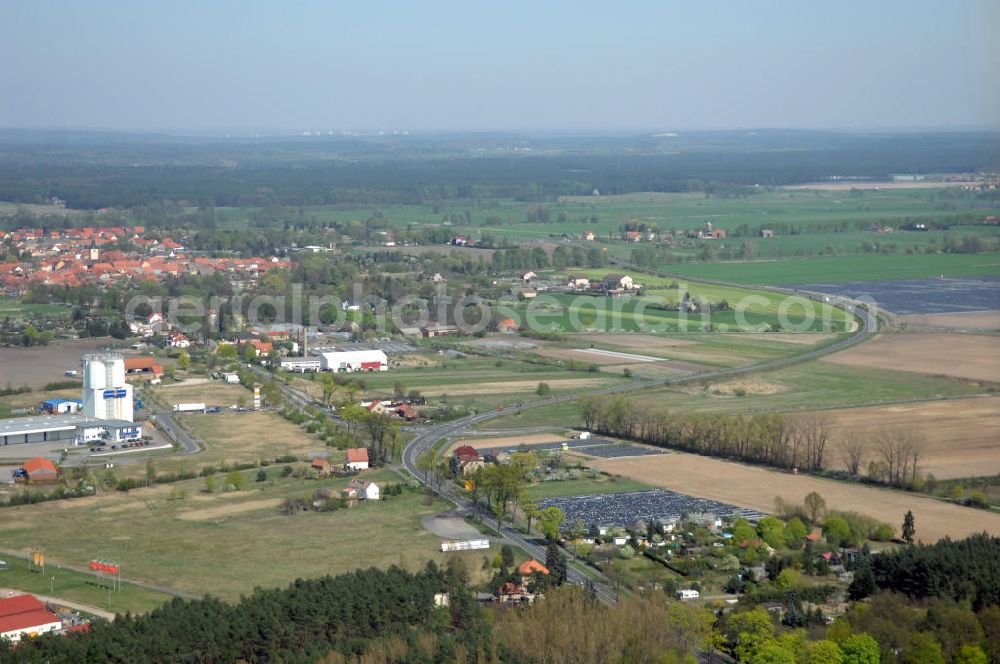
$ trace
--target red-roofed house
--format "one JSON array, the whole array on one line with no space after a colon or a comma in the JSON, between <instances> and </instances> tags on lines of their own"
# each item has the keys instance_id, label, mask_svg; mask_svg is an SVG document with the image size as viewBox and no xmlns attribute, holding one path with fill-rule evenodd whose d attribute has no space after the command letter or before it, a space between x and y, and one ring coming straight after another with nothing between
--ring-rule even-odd
<instances>
[{"instance_id":1,"label":"red-roofed house","mask_svg":"<svg viewBox=\"0 0 1000 664\"><path fill-rule=\"evenodd\" d=\"M476 461L480 460L480 455L476 449L468 445L463 445L456 448L452 453L461 461Z\"/></svg>"},{"instance_id":2,"label":"red-roofed house","mask_svg":"<svg viewBox=\"0 0 1000 664\"><path fill-rule=\"evenodd\" d=\"M6 638L15 643L25 636L30 637L61 629L62 624L58 617L34 596L24 594L5 599L0 599L0 640Z\"/></svg>"},{"instance_id":3,"label":"red-roofed house","mask_svg":"<svg viewBox=\"0 0 1000 664\"><path fill-rule=\"evenodd\" d=\"M144 379L152 379L162 377L163 370L154 357L131 357L124 360L125 369L127 377L140 377Z\"/></svg>"},{"instance_id":4,"label":"red-roofed house","mask_svg":"<svg viewBox=\"0 0 1000 664\"><path fill-rule=\"evenodd\" d=\"M548 575L549 571L544 565L533 559L529 559L521 564L516 571L521 577L522 584L526 586L532 581L532 577L536 575Z\"/></svg>"},{"instance_id":5,"label":"red-roofed house","mask_svg":"<svg viewBox=\"0 0 1000 664\"><path fill-rule=\"evenodd\" d=\"M531 603L535 596L527 592L521 584L514 582L505 582L496 592L497 600L501 603L512 604Z\"/></svg>"},{"instance_id":6,"label":"red-roofed house","mask_svg":"<svg viewBox=\"0 0 1000 664\"><path fill-rule=\"evenodd\" d=\"M331 466L328 460L324 458L314 458L311 463L311 468L317 471L322 478L330 474L331 470Z\"/></svg>"},{"instance_id":7,"label":"red-roofed house","mask_svg":"<svg viewBox=\"0 0 1000 664\"><path fill-rule=\"evenodd\" d=\"M29 481L35 482L40 481L53 481L58 479L58 470L54 462L43 457L35 457L24 462L22 467L27 474Z\"/></svg>"},{"instance_id":8,"label":"red-roofed house","mask_svg":"<svg viewBox=\"0 0 1000 664\"><path fill-rule=\"evenodd\" d=\"M367 448L347 448L347 467L351 469L360 470L369 469L369 456Z\"/></svg>"},{"instance_id":9,"label":"red-roofed house","mask_svg":"<svg viewBox=\"0 0 1000 664\"><path fill-rule=\"evenodd\" d=\"M406 421L413 421L417 419L418 415L415 409L409 404L405 403L399 405L396 409L396 415Z\"/></svg>"}]
</instances>

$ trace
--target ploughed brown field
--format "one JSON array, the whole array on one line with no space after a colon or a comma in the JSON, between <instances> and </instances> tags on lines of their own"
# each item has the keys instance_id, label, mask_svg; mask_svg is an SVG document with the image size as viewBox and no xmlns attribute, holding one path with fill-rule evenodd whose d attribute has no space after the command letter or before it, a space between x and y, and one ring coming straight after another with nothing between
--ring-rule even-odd
<instances>
[{"instance_id":1,"label":"ploughed brown field","mask_svg":"<svg viewBox=\"0 0 1000 664\"><path fill-rule=\"evenodd\" d=\"M567 439L566 435L556 432L548 433L495 437L468 438L455 441L448 449L453 450L460 446L470 446L477 449L503 448L522 445L529 446L555 442Z\"/></svg>"},{"instance_id":2,"label":"ploughed brown field","mask_svg":"<svg viewBox=\"0 0 1000 664\"><path fill-rule=\"evenodd\" d=\"M35 388L43 386L48 383L73 380L63 374L68 370L82 371L81 364L81 355L88 353L98 351L116 340L108 338L89 338L80 340L64 341L51 346L26 348L20 347L0 348L0 386L5 386L8 382L14 387L25 385ZM128 355L138 354L134 351L122 351ZM80 398L79 392L72 398Z\"/></svg>"},{"instance_id":3,"label":"ploughed brown field","mask_svg":"<svg viewBox=\"0 0 1000 664\"><path fill-rule=\"evenodd\" d=\"M871 432L881 428L913 430L921 441L919 467L921 472L929 472L939 479L981 476L1000 474L1000 397L987 396L950 400L822 411L823 415L831 419L836 432L852 431ZM830 467L843 469L844 465L834 441L827 456ZM873 457L869 456L864 462L863 467Z\"/></svg>"},{"instance_id":4,"label":"ploughed brown field","mask_svg":"<svg viewBox=\"0 0 1000 664\"><path fill-rule=\"evenodd\" d=\"M900 321L915 327L924 327L922 326L967 330L1000 330L1000 311L977 311L971 312L940 314L918 314L899 316Z\"/></svg>"},{"instance_id":5,"label":"ploughed brown field","mask_svg":"<svg viewBox=\"0 0 1000 664\"><path fill-rule=\"evenodd\" d=\"M955 539L985 531L994 535L1000 534L1000 514L960 506L931 498L888 489L882 489L784 472L691 454L674 454L590 461L592 467L690 495L719 501L764 512L773 512L776 496L790 502L801 503L809 492L815 491L824 497L829 509L858 512L891 524L898 534L905 511L912 510L915 518L917 539L931 543L947 535Z\"/></svg>"},{"instance_id":6,"label":"ploughed brown field","mask_svg":"<svg viewBox=\"0 0 1000 664\"><path fill-rule=\"evenodd\" d=\"M938 333L883 334L868 342L838 353L825 357L822 361L845 365L871 367L947 376L971 380L1000 382L1000 337L981 335Z\"/></svg>"}]
</instances>

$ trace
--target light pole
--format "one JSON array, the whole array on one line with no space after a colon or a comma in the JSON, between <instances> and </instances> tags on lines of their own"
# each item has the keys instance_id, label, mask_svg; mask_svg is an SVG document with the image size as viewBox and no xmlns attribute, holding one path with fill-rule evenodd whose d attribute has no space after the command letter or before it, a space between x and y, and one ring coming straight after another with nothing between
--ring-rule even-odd
<instances>
[{"instance_id":1,"label":"light pole","mask_svg":"<svg viewBox=\"0 0 1000 664\"><path fill-rule=\"evenodd\" d=\"M54 593L54 576L50 578L50 595Z\"/></svg>"}]
</instances>

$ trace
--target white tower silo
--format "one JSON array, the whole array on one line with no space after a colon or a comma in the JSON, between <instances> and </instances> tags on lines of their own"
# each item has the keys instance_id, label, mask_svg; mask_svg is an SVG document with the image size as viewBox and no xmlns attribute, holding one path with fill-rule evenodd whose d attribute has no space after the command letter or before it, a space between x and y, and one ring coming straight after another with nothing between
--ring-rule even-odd
<instances>
[{"instance_id":1,"label":"white tower silo","mask_svg":"<svg viewBox=\"0 0 1000 664\"><path fill-rule=\"evenodd\" d=\"M133 412L133 399L132 386L125 381L124 357L118 353L95 353L83 356L83 412L86 416L98 419L134 421Z\"/></svg>"}]
</instances>

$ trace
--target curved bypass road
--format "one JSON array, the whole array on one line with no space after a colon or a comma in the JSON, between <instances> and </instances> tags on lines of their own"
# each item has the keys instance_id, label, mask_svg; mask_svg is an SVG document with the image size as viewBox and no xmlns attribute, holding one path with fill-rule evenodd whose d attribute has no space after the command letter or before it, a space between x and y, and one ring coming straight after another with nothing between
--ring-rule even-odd
<instances>
[{"instance_id":1,"label":"curved bypass road","mask_svg":"<svg viewBox=\"0 0 1000 664\"><path fill-rule=\"evenodd\" d=\"M406 444L402 454L402 464L412 476L469 514L476 508L468 498L455 491L453 485L448 483L437 489L423 479L416 466L416 457L430 449L440 439L454 436L473 425L516 412L574 401L586 396L612 395L708 379L715 379L774 369L812 360L844 349L867 339L878 330L878 316L865 307L858 307L849 299L778 288L760 288L788 295L801 297L842 309L860 320L859 326L851 336L824 347L791 356L743 367L723 369L654 381L644 381L576 394L547 398L489 412L472 415L445 423L428 427L406 427L416 435ZM617 602L617 594L609 580L594 569L585 574L572 564L568 568L569 581L579 585L591 580L598 598L609 605ZM507 525L501 525L500 536L540 560L545 560L546 550L538 541ZM317 405L306 393L279 382L284 395L296 406ZM672 276L658 271L641 270L648 273ZM257 373L262 377L269 374L258 368ZM635 267L626 263L616 262L623 267Z\"/></svg>"},{"instance_id":2,"label":"curved bypass road","mask_svg":"<svg viewBox=\"0 0 1000 664\"><path fill-rule=\"evenodd\" d=\"M420 429L404 448L402 462L408 472L433 490L433 486L423 480L416 466L416 457L430 449L440 439L454 436L470 426L515 412L577 400L583 396L610 395L707 379L719 378L765 370L769 370L815 359L844 349L868 338L877 331L878 318L866 308L857 308L846 299L832 297L828 300L809 294L795 293L800 296L830 304L857 316L860 320L859 327L851 336L830 345L792 356L744 367L725 369L656 381L644 381L580 394L559 396L518 405L511 408L473 415L443 424ZM523 533L506 525L501 528L501 536L522 548L532 556L544 561L545 549ZM609 604L616 603L616 593L611 587L609 581L595 571L591 571L599 600ZM471 514L474 507L469 499L457 493L449 482L436 492ZM569 581L582 585L589 578L580 571L569 566Z\"/></svg>"}]
</instances>

